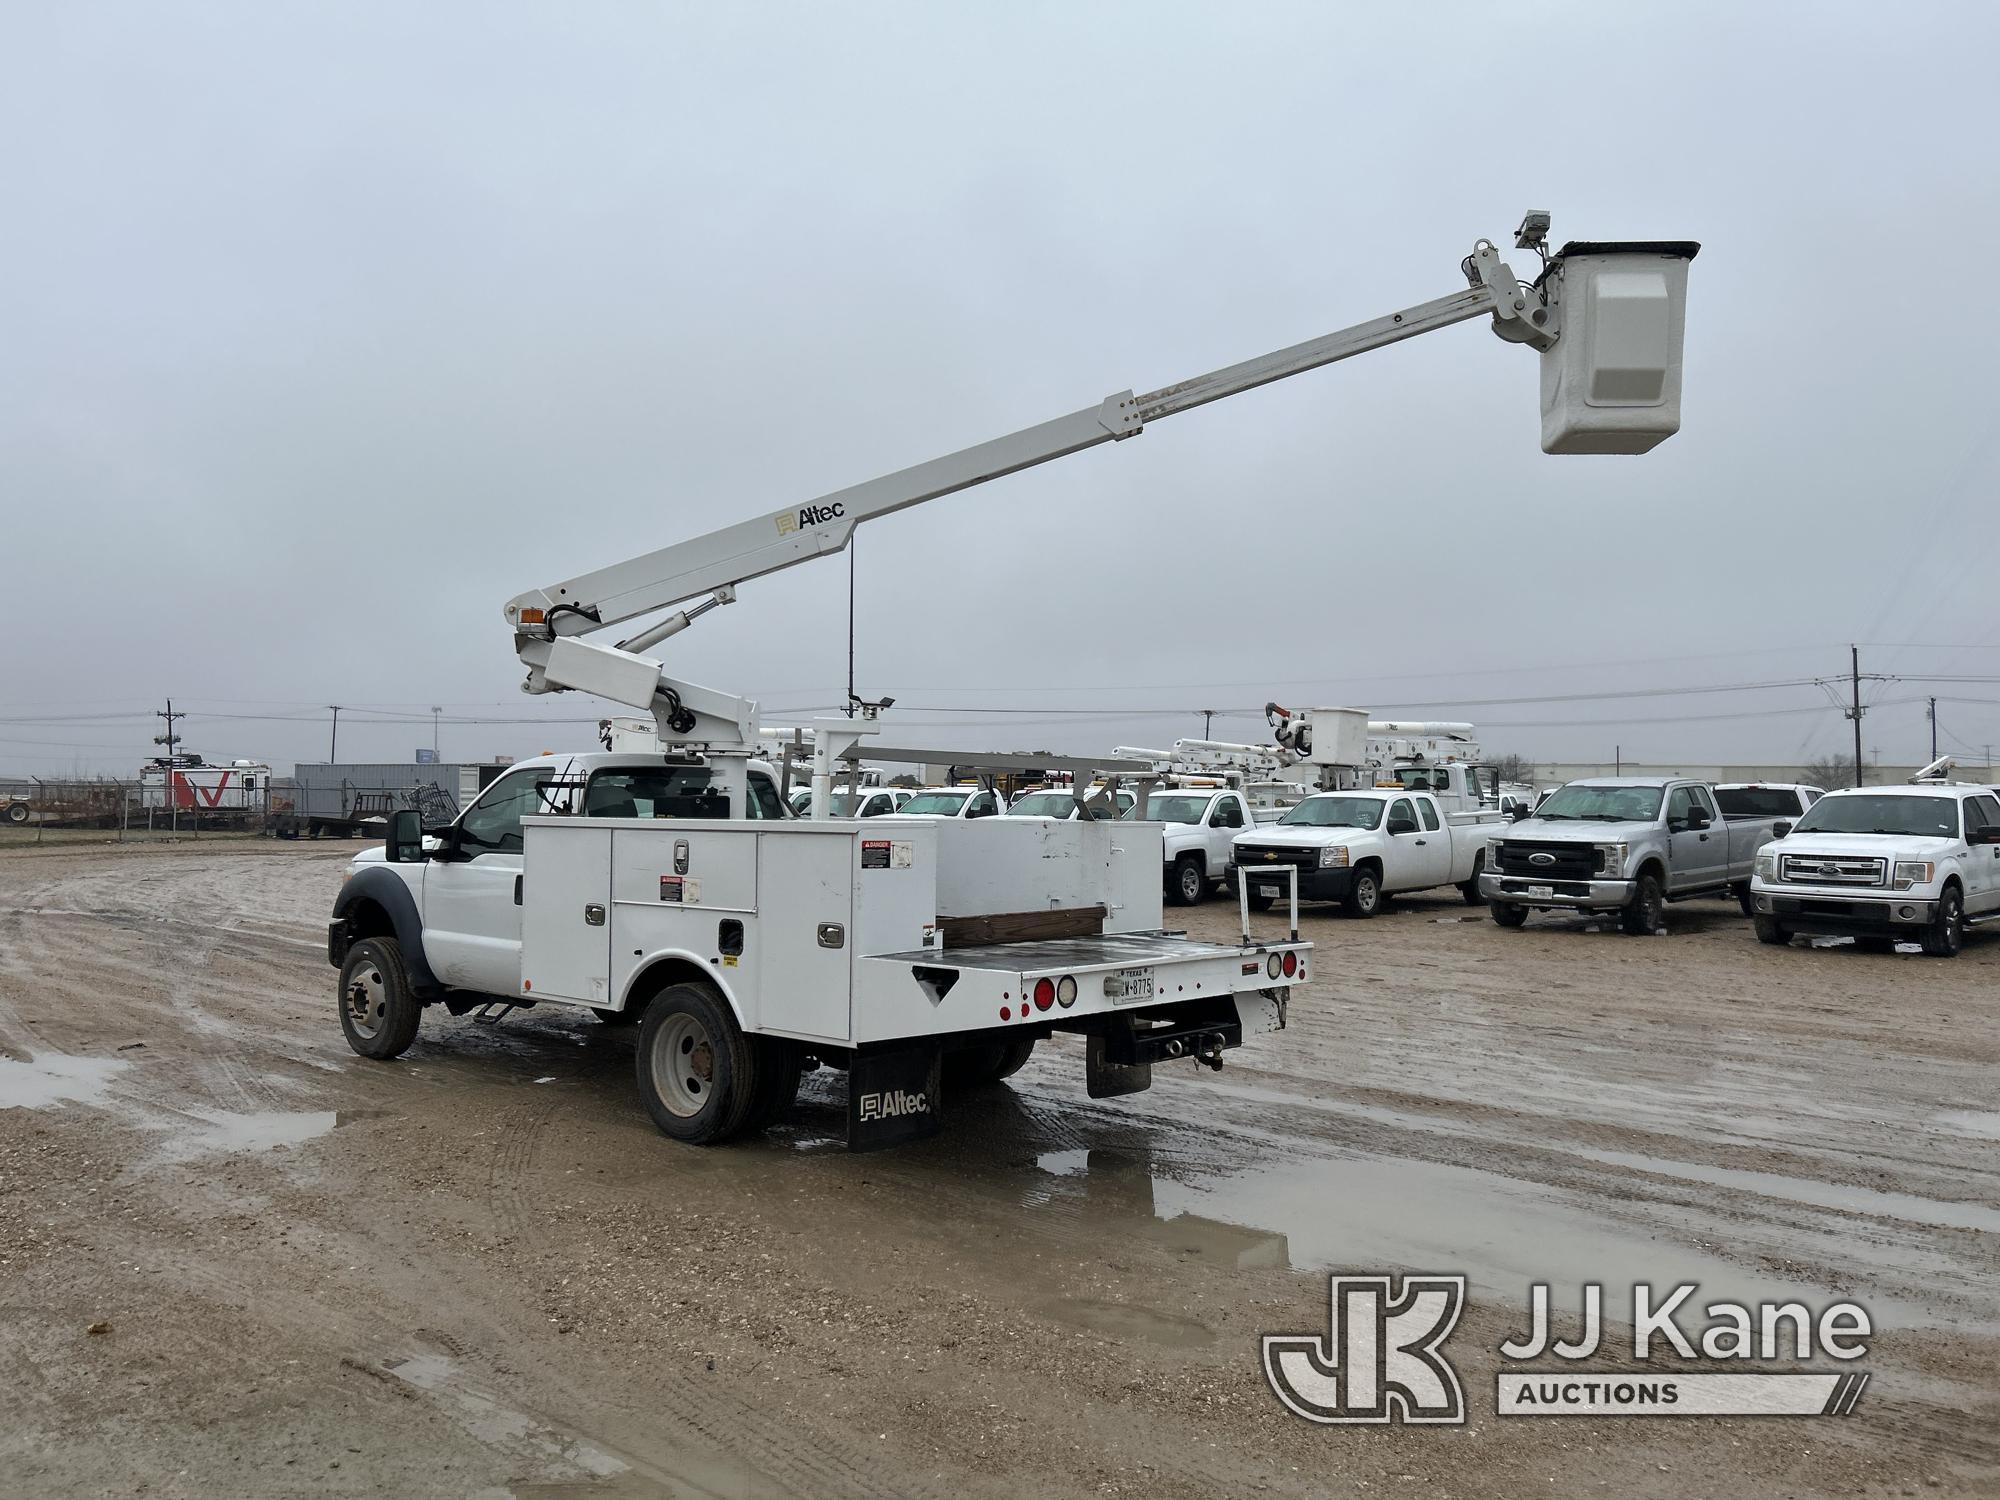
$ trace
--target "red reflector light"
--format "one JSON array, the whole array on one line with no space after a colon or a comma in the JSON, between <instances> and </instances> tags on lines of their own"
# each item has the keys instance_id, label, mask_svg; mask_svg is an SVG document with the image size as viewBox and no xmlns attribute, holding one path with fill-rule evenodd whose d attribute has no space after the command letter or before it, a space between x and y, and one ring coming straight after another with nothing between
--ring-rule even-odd
<instances>
[{"instance_id":1,"label":"red reflector light","mask_svg":"<svg viewBox=\"0 0 2000 1500\"><path fill-rule=\"evenodd\" d=\"M1288 977L1294 977L1298 969L1298 962L1296 953L1287 951L1283 956L1282 965L1284 974Z\"/></svg>"},{"instance_id":2,"label":"red reflector light","mask_svg":"<svg viewBox=\"0 0 2000 1500\"><path fill-rule=\"evenodd\" d=\"M1011 1008L1006 1006L1002 1006L999 1011L999 1018L1003 1021L1007 1021L1011 1019Z\"/></svg>"},{"instance_id":3,"label":"red reflector light","mask_svg":"<svg viewBox=\"0 0 2000 1500\"><path fill-rule=\"evenodd\" d=\"M1033 993L1034 1003L1037 1009L1045 1011L1053 1006L1055 999L1055 986L1052 980L1044 978L1036 982Z\"/></svg>"}]
</instances>

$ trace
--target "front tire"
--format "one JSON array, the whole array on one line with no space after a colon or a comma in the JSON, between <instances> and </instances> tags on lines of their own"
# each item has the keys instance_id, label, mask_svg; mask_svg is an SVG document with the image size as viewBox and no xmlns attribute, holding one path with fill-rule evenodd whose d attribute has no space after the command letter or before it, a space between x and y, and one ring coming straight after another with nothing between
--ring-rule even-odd
<instances>
[{"instance_id":1,"label":"front tire","mask_svg":"<svg viewBox=\"0 0 2000 1500\"><path fill-rule=\"evenodd\" d=\"M1774 918L1766 915L1753 914L1752 921L1755 934L1760 943L1775 946L1788 946L1793 934Z\"/></svg>"},{"instance_id":2,"label":"front tire","mask_svg":"<svg viewBox=\"0 0 2000 1500\"><path fill-rule=\"evenodd\" d=\"M1484 868L1484 851L1475 855L1475 861L1470 878L1459 885L1458 889L1464 903L1469 906L1479 906L1485 901L1480 892L1479 884Z\"/></svg>"},{"instance_id":3,"label":"front tire","mask_svg":"<svg viewBox=\"0 0 2000 1500\"><path fill-rule=\"evenodd\" d=\"M651 1001L641 1024L636 1059L638 1090L649 1115L664 1134L692 1145L722 1142L740 1131L747 1119L756 1093L756 1061L749 1043L725 1003L711 990L690 983L670 986Z\"/></svg>"},{"instance_id":4,"label":"front tire","mask_svg":"<svg viewBox=\"0 0 2000 1500\"><path fill-rule=\"evenodd\" d=\"M1735 897L1743 914L1747 916L1755 916L1755 909L1750 882L1741 882L1732 888L1732 893Z\"/></svg>"},{"instance_id":5,"label":"front tire","mask_svg":"<svg viewBox=\"0 0 2000 1500\"><path fill-rule=\"evenodd\" d=\"M1357 870L1348 893L1342 900L1343 909L1352 917L1364 919L1374 917L1381 909L1385 898L1382 890L1380 874L1371 867L1365 866Z\"/></svg>"},{"instance_id":6,"label":"front tire","mask_svg":"<svg viewBox=\"0 0 2000 1500\"><path fill-rule=\"evenodd\" d=\"M352 944L341 969L339 994L341 1027L351 1049L361 1056L376 1060L390 1060L402 1054L413 1042L420 1026L421 1006L414 995L398 942L394 937L374 937Z\"/></svg>"},{"instance_id":7,"label":"front tire","mask_svg":"<svg viewBox=\"0 0 2000 1500\"><path fill-rule=\"evenodd\" d=\"M1176 862L1168 891L1177 905L1192 906L1200 903L1206 893L1208 882L1199 857L1192 854L1182 855Z\"/></svg>"},{"instance_id":8,"label":"front tire","mask_svg":"<svg viewBox=\"0 0 2000 1500\"><path fill-rule=\"evenodd\" d=\"M1528 908L1516 903L1496 901L1489 904L1489 914L1495 924L1507 929L1518 929L1524 926L1528 916Z\"/></svg>"},{"instance_id":9,"label":"front tire","mask_svg":"<svg viewBox=\"0 0 2000 1500\"><path fill-rule=\"evenodd\" d=\"M1924 954L1935 957L1954 957L1959 952L1963 937L1963 899L1959 887L1947 884L1939 899L1936 915L1931 925L1924 930L1921 939Z\"/></svg>"},{"instance_id":10,"label":"front tire","mask_svg":"<svg viewBox=\"0 0 2000 1500\"><path fill-rule=\"evenodd\" d=\"M1272 896L1261 894L1260 889L1252 884L1245 897L1248 909L1253 912L1265 912L1271 908L1276 898Z\"/></svg>"},{"instance_id":11,"label":"front tire","mask_svg":"<svg viewBox=\"0 0 2000 1500\"><path fill-rule=\"evenodd\" d=\"M1650 873L1640 876L1631 903L1619 913L1620 930L1627 935L1638 936L1650 935L1664 928L1665 900L1659 877Z\"/></svg>"}]
</instances>

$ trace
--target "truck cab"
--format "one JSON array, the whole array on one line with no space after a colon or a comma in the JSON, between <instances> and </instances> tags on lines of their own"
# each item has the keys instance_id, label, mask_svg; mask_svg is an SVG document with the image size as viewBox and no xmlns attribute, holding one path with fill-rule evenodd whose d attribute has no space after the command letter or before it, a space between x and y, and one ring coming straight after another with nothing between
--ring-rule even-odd
<instances>
[{"instance_id":1,"label":"truck cab","mask_svg":"<svg viewBox=\"0 0 2000 1500\"><path fill-rule=\"evenodd\" d=\"M453 823L425 832L425 861L389 864L379 844L354 858L334 915L335 941L350 937L358 906L412 919L423 938L414 958L442 987L489 995L512 995L519 990L520 970L524 817L555 815L613 818L741 818L772 820L788 818L769 764L753 760L744 767L745 796L731 798L714 766L643 754L597 752L544 756L521 762L491 782Z\"/></svg>"},{"instance_id":2,"label":"truck cab","mask_svg":"<svg viewBox=\"0 0 2000 1500\"><path fill-rule=\"evenodd\" d=\"M1232 863L1233 840L1239 832L1253 826L1253 816L1242 793L1232 788L1180 788L1154 790L1142 815L1136 804L1122 815L1124 821L1156 822L1163 825L1163 874L1166 897L1181 905L1197 905L1209 892L1219 891Z\"/></svg>"}]
</instances>

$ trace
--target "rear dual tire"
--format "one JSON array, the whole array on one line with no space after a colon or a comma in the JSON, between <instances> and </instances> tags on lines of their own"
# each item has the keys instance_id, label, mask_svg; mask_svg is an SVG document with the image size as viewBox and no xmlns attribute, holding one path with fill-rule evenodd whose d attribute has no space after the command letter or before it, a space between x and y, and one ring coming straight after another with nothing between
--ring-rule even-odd
<instances>
[{"instance_id":1,"label":"rear dual tire","mask_svg":"<svg viewBox=\"0 0 2000 1500\"><path fill-rule=\"evenodd\" d=\"M1017 1072L1030 1057L1035 1046L1035 1038L1022 1037L946 1052L942 1060L942 1080L947 1092L960 1092L993 1086Z\"/></svg>"},{"instance_id":2,"label":"rear dual tire","mask_svg":"<svg viewBox=\"0 0 2000 1500\"><path fill-rule=\"evenodd\" d=\"M650 1001L640 1024L635 1063L640 1098L656 1127L671 1138L695 1145L715 1144L778 1123L795 1102L804 1056L796 1044L777 1039L745 1036L726 1002L713 991L694 983L670 986Z\"/></svg>"}]
</instances>

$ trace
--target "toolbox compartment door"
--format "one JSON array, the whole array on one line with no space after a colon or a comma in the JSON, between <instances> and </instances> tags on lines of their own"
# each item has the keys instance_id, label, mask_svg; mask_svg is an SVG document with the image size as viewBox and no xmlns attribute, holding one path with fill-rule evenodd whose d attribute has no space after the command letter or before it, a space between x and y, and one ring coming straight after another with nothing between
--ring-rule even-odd
<instances>
[{"instance_id":1,"label":"toolbox compartment door","mask_svg":"<svg viewBox=\"0 0 2000 1500\"><path fill-rule=\"evenodd\" d=\"M845 834L807 834L791 831L759 834L763 848L757 862L757 923L753 939L761 1000L756 1028L801 1037L846 1041L850 1036L851 963L855 945L853 887L859 839Z\"/></svg>"},{"instance_id":2,"label":"toolbox compartment door","mask_svg":"<svg viewBox=\"0 0 2000 1500\"><path fill-rule=\"evenodd\" d=\"M522 977L524 998L570 1000L601 1007L609 1007L611 846L612 830L577 821L563 826L526 825L522 886Z\"/></svg>"}]
</instances>

